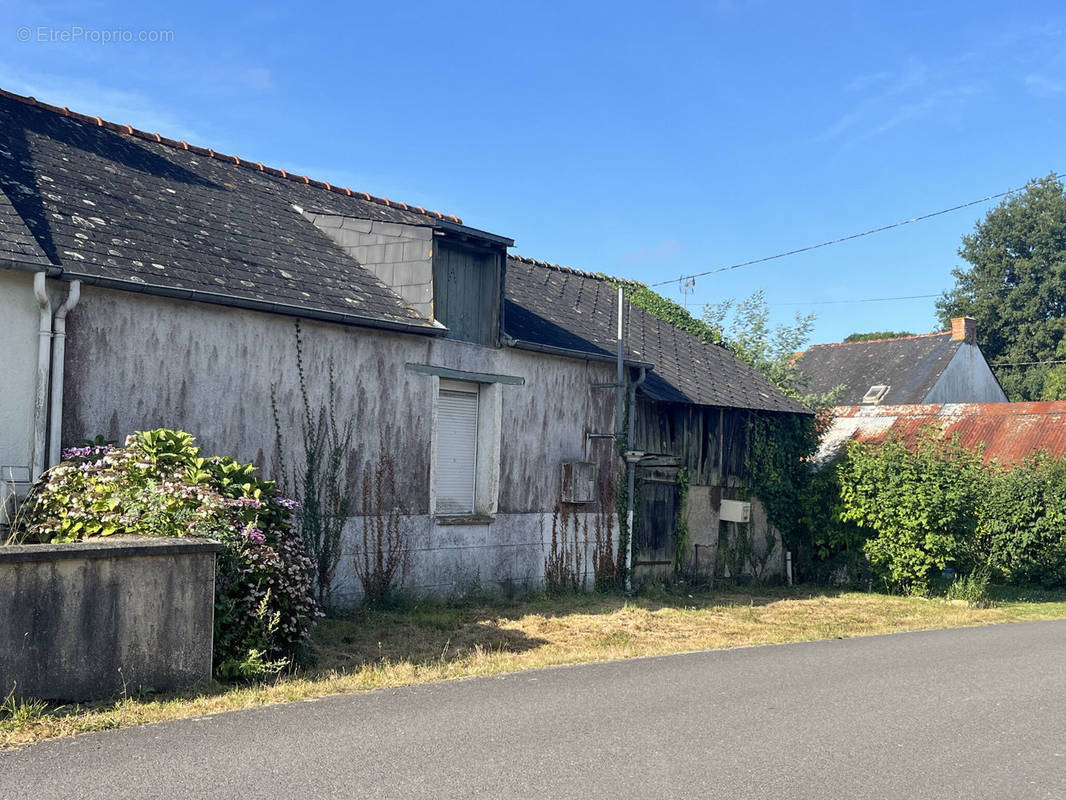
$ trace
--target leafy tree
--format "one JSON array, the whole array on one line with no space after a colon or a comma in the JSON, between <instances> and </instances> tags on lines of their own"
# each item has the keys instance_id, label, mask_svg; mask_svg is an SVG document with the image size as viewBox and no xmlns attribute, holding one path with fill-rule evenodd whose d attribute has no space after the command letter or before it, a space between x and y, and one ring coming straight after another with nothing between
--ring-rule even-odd
<instances>
[{"instance_id":1,"label":"leafy tree","mask_svg":"<svg viewBox=\"0 0 1066 800\"><path fill-rule=\"evenodd\" d=\"M1062 360L1066 351L1066 196L1062 182L1053 175L1031 182L1024 191L1006 199L978 222L973 233L964 237L958 253L971 266L952 270L956 285L937 301L938 316L945 326L952 317L969 316L976 318L980 346L991 364ZM1066 372L1043 363L996 368L995 373L1011 401L1066 398Z\"/></svg>"},{"instance_id":2,"label":"leafy tree","mask_svg":"<svg viewBox=\"0 0 1066 800\"><path fill-rule=\"evenodd\" d=\"M816 315L796 313L793 324L783 323L773 327L769 321L769 307L765 297L765 289L759 289L746 299L739 301L728 299L716 304L705 304L703 311L703 321L713 332L715 339L767 377L788 394L814 407L832 405L842 386L824 395L806 395L807 380L796 366L797 355L806 347Z\"/></svg>"},{"instance_id":3,"label":"leafy tree","mask_svg":"<svg viewBox=\"0 0 1066 800\"><path fill-rule=\"evenodd\" d=\"M1057 400L1066 399L1066 365L1054 365L1049 370L1044 379L1040 400Z\"/></svg>"},{"instance_id":4,"label":"leafy tree","mask_svg":"<svg viewBox=\"0 0 1066 800\"><path fill-rule=\"evenodd\" d=\"M916 335L909 331L876 331L878 332L861 333L857 332L851 334L842 341L848 343L909 337Z\"/></svg>"}]
</instances>

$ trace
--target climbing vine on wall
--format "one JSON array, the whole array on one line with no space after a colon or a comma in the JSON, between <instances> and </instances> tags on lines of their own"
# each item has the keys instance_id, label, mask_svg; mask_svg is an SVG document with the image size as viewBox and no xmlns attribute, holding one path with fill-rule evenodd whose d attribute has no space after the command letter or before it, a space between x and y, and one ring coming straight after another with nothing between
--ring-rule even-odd
<instances>
[{"instance_id":1,"label":"climbing vine on wall","mask_svg":"<svg viewBox=\"0 0 1066 800\"><path fill-rule=\"evenodd\" d=\"M796 549L802 537L798 510L806 493L812 475L810 459L817 448L820 435L829 421L826 415L813 416L794 414L752 414L748 428L747 467L753 493L763 505L770 523L781 532L786 547Z\"/></svg>"},{"instance_id":2,"label":"climbing vine on wall","mask_svg":"<svg viewBox=\"0 0 1066 800\"><path fill-rule=\"evenodd\" d=\"M690 545L690 539L686 511L686 505L690 487L690 475L688 469L681 467L677 473L678 495L678 505L676 525L676 546L674 558L674 572L679 576L683 573Z\"/></svg>"}]
</instances>

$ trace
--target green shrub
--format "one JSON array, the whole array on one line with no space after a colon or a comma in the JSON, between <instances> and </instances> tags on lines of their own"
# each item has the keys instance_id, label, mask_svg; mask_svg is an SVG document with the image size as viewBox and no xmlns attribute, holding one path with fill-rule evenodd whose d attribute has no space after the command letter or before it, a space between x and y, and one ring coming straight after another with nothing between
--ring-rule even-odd
<instances>
[{"instance_id":1,"label":"green shrub","mask_svg":"<svg viewBox=\"0 0 1066 800\"><path fill-rule=\"evenodd\" d=\"M846 468L846 454L811 474L797 505L799 529L804 532L803 540L797 548L797 556L804 560L800 566L816 583L853 586L859 586L865 566L864 544L871 534L853 521L844 519L845 505L841 496L840 472Z\"/></svg>"},{"instance_id":2,"label":"green shrub","mask_svg":"<svg viewBox=\"0 0 1066 800\"><path fill-rule=\"evenodd\" d=\"M1039 584L1048 588L1066 586L1066 458L1052 458L1046 453L1037 453L1012 469L998 472L990 483L981 506L977 533L982 547L987 553L987 562L1000 579L1016 584Z\"/></svg>"},{"instance_id":3,"label":"green shrub","mask_svg":"<svg viewBox=\"0 0 1066 800\"><path fill-rule=\"evenodd\" d=\"M874 532L864 546L880 579L890 589L925 592L935 571L951 566L964 575L980 562L976 533L979 505L987 489L989 471L983 463L979 452L962 447L957 439L945 440L937 430L927 429L920 431L912 448L894 437L879 445L853 443L848 446L848 457L840 467L841 497L844 503L843 518Z\"/></svg>"},{"instance_id":4,"label":"green shrub","mask_svg":"<svg viewBox=\"0 0 1066 800\"><path fill-rule=\"evenodd\" d=\"M257 678L288 665L305 640L319 611L311 593L310 564L291 519L296 503L280 496L274 483L257 478L255 466L226 458L203 458L191 434L163 429L132 434L121 448L96 443L64 451L65 461L46 472L32 488L15 524L17 541L70 542L96 536L129 535L210 537L224 544L216 564L214 662L217 675L229 678Z\"/></svg>"},{"instance_id":5,"label":"green shrub","mask_svg":"<svg viewBox=\"0 0 1066 800\"><path fill-rule=\"evenodd\" d=\"M957 575L948 588L946 596L952 600L962 600L973 606L983 606L988 604L988 589L991 575L987 568L978 568L968 575Z\"/></svg>"}]
</instances>

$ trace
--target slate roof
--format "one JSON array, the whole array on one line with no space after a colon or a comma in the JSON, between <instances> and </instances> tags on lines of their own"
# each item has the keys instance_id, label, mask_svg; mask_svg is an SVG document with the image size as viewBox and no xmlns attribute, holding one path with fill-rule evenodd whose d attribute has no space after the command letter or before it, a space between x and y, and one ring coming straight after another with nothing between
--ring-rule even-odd
<instances>
[{"instance_id":1,"label":"slate roof","mask_svg":"<svg viewBox=\"0 0 1066 800\"><path fill-rule=\"evenodd\" d=\"M5 192L0 192L0 255L5 255L13 260L26 264L46 267L51 263L31 233ZM0 177L0 185L2 185L2 177Z\"/></svg>"},{"instance_id":2,"label":"slate roof","mask_svg":"<svg viewBox=\"0 0 1066 800\"><path fill-rule=\"evenodd\" d=\"M697 337L656 318L639 307L625 303L626 331L625 357L654 364L642 389L649 397L663 401L780 412L811 413L808 408L786 396L763 375L719 346L702 343ZM604 276L516 256L508 258L506 275L505 326L508 335L520 341L607 356L616 355L616 322L617 288Z\"/></svg>"},{"instance_id":3,"label":"slate roof","mask_svg":"<svg viewBox=\"0 0 1066 800\"><path fill-rule=\"evenodd\" d=\"M846 387L843 394L836 402L841 405L858 405L872 386L880 384L891 387L880 404L920 404L927 396L963 342L947 332L862 342L816 345L804 352L797 362L798 369L808 380L805 391L812 394L823 394L842 384Z\"/></svg>"},{"instance_id":4,"label":"slate roof","mask_svg":"<svg viewBox=\"0 0 1066 800\"><path fill-rule=\"evenodd\" d=\"M452 217L314 181L158 136L0 92L0 258L30 264L51 264L73 277L134 289L139 287L177 294L192 291L273 308L293 308L435 331L440 329L414 311L293 208L305 205L361 218L426 225L462 222Z\"/></svg>"},{"instance_id":5,"label":"slate roof","mask_svg":"<svg viewBox=\"0 0 1066 800\"><path fill-rule=\"evenodd\" d=\"M61 271L64 276L115 287L298 314L306 312L356 324L381 324L424 333L441 333L442 328L419 314L304 217L299 210L454 230L459 218L354 191L50 105L0 90L0 261ZM627 357L654 364L642 391L658 400L760 410L811 413L724 349L707 344L631 305L627 309ZM546 346L611 356L615 353L615 290L604 277L515 257L509 260L506 289L506 332L517 339ZM502 245L511 241L489 236Z\"/></svg>"},{"instance_id":6,"label":"slate roof","mask_svg":"<svg viewBox=\"0 0 1066 800\"><path fill-rule=\"evenodd\" d=\"M821 442L817 460L826 461L837 455L849 440L873 443L883 442L889 435L898 436L907 444L912 444L922 428L931 426L949 438L958 436L960 444L969 448L982 447L985 462L996 461L1005 465L1016 463L1033 453L1044 449L1054 456L1066 454L1066 401L1048 401L1022 403L922 404L879 406L853 406L834 408L834 417Z\"/></svg>"}]
</instances>

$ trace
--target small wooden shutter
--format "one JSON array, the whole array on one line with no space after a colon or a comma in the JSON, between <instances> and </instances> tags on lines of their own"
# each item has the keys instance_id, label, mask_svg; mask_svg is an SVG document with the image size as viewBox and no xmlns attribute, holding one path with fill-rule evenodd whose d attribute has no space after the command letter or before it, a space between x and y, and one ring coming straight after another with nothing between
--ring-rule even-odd
<instances>
[{"instance_id":1,"label":"small wooden shutter","mask_svg":"<svg viewBox=\"0 0 1066 800\"><path fill-rule=\"evenodd\" d=\"M438 402L436 492L436 514L469 514L474 512L478 403L478 393L476 387L442 381Z\"/></svg>"}]
</instances>

